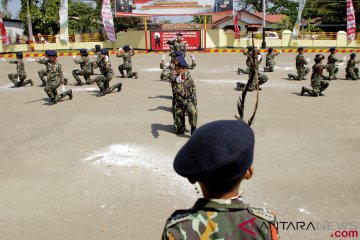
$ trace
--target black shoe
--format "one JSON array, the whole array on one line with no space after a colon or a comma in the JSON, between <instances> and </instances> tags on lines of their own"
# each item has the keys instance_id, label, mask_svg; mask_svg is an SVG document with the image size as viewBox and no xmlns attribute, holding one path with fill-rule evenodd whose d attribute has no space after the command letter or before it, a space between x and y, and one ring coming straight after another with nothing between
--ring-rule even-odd
<instances>
[{"instance_id":1,"label":"black shoe","mask_svg":"<svg viewBox=\"0 0 360 240\"><path fill-rule=\"evenodd\" d=\"M120 78L125 78L125 75L121 75Z\"/></svg>"},{"instance_id":2,"label":"black shoe","mask_svg":"<svg viewBox=\"0 0 360 240\"><path fill-rule=\"evenodd\" d=\"M70 100L72 100L73 96L72 89L67 90L69 91L68 94Z\"/></svg>"},{"instance_id":3,"label":"black shoe","mask_svg":"<svg viewBox=\"0 0 360 240\"><path fill-rule=\"evenodd\" d=\"M138 77L138 73L136 71L133 75L136 80Z\"/></svg>"},{"instance_id":4,"label":"black shoe","mask_svg":"<svg viewBox=\"0 0 360 240\"><path fill-rule=\"evenodd\" d=\"M117 90L119 93L122 89L122 83L120 83L117 89Z\"/></svg>"},{"instance_id":5,"label":"black shoe","mask_svg":"<svg viewBox=\"0 0 360 240\"><path fill-rule=\"evenodd\" d=\"M326 96L322 93L320 93L319 96Z\"/></svg>"},{"instance_id":6,"label":"black shoe","mask_svg":"<svg viewBox=\"0 0 360 240\"><path fill-rule=\"evenodd\" d=\"M304 94L306 91L305 87L302 87L301 94L301 96L304 96Z\"/></svg>"},{"instance_id":7,"label":"black shoe","mask_svg":"<svg viewBox=\"0 0 360 240\"><path fill-rule=\"evenodd\" d=\"M66 78L64 78L64 85L68 85L68 79Z\"/></svg>"},{"instance_id":8,"label":"black shoe","mask_svg":"<svg viewBox=\"0 0 360 240\"><path fill-rule=\"evenodd\" d=\"M241 71L241 69L239 67L237 71L238 75L240 75Z\"/></svg>"},{"instance_id":9,"label":"black shoe","mask_svg":"<svg viewBox=\"0 0 360 240\"><path fill-rule=\"evenodd\" d=\"M196 127L191 127L191 135L196 131Z\"/></svg>"},{"instance_id":10,"label":"black shoe","mask_svg":"<svg viewBox=\"0 0 360 240\"><path fill-rule=\"evenodd\" d=\"M97 94L97 97L100 97L106 95L104 92L101 92Z\"/></svg>"},{"instance_id":11,"label":"black shoe","mask_svg":"<svg viewBox=\"0 0 360 240\"><path fill-rule=\"evenodd\" d=\"M74 85L78 86L82 86L84 84L82 82L78 82ZM65 85L66 85L66 84L65 83Z\"/></svg>"}]
</instances>

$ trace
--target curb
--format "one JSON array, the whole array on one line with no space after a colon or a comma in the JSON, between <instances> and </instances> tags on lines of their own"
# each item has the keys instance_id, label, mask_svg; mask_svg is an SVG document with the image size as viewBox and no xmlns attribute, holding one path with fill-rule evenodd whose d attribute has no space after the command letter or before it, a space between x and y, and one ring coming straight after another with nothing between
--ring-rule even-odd
<instances>
[{"instance_id":1,"label":"curb","mask_svg":"<svg viewBox=\"0 0 360 240\"><path fill-rule=\"evenodd\" d=\"M204 51L186 51L189 53L241 53L245 51L242 49L207 49ZM327 49L304 49L305 54L306 53L327 53L330 51ZM150 52L146 53L146 51L144 50L135 50L135 54L167 54L168 52L161 51L157 52ZM59 51L58 56L67 56L80 55L78 51L74 51L72 52L60 52ZM340 50L336 50L337 53L345 53L360 52L360 49L344 49ZM43 53L24 53L24 57L41 57L46 55ZM0 58L16 58L16 54L15 53L12 53L8 54L0 54ZM298 49L281 49L283 53L296 53ZM113 50L110 50L108 54L115 55L117 51ZM259 51L265 53L268 51L266 50L261 50ZM94 55L94 52L89 52L89 55ZM274 52L278 52L278 50L274 49Z\"/></svg>"}]
</instances>

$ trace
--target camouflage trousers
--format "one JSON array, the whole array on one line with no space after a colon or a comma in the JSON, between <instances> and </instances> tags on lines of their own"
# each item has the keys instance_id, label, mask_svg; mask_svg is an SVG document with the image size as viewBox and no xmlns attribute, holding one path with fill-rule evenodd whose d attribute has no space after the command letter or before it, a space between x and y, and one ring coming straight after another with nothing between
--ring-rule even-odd
<instances>
[{"instance_id":1,"label":"camouflage trousers","mask_svg":"<svg viewBox=\"0 0 360 240\"><path fill-rule=\"evenodd\" d=\"M346 79L349 80L358 80L360 78L359 75L359 70L356 66L355 68L346 68Z\"/></svg>"},{"instance_id":2,"label":"camouflage trousers","mask_svg":"<svg viewBox=\"0 0 360 240\"><path fill-rule=\"evenodd\" d=\"M307 92L310 95L315 97L322 96L323 96L322 92L329 86L329 82L322 80L320 80L320 85L313 85L312 88L313 88L312 90L308 88L304 87L302 87L302 90L301 95L302 95Z\"/></svg>"},{"instance_id":3,"label":"camouflage trousers","mask_svg":"<svg viewBox=\"0 0 360 240\"><path fill-rule=\"evenodd\" d=\"M329 78L328 76L327 80L332 80L337 79L336 76L339 70L336 66L335 68L335 65L330 65L327 68L328 73L329 71Z\"/></svg>"},{"instance_id":4,"label":"camouflage trousers","mask_svg":"<svg viewBox=\"0 0 360 240\"><path fill-rule=\"evenodd\" d=\"M176 131L176 133L180 134L184 134L186 127L185 120L185 116L187 113L188 117L189 123L192 129L196 128L197 124L197 108L195 103L191 100L182 100L184 101L175 100L174 109L174 123Z\"/></svg>"},{"instance_id":5,"label":"camouflage trousers","mask_svg":"<svg viewBox=\"0 0 360 240\"><path fill-rule=\"evenodd\" d=\"M14 87L20 87L24 86L28 84L32 84L32 81L30 80L24 80L26 79L26 75L12 74L8 74L8 76L10 80L14 85Z\"/></svg>"},{"instance_id":6,"label":"camouflage trousers","mask_svg":"<svg viewBox=\"0 0 360 240\"><path fill-rule=\"evenodd\" d=\"M92 72L89 72L83 69L79 70L73 70L72 73L73 76L77 82L78 85L82 85L83 84L80 78L78 77L80 76L84 76L84 78L87 84L91 84L95 81L93 79L92 81L90 77L91 73Z\"/></svg>"},{"instance_id":7,"label":"camouflage trousers","mask_svg":"<svg viewBox=\"0 0 360 240\"><path fill-rule=\"evenodd\" d=\"M259 74L258 72L257 76L258 74L258 80L259 86L265 83L266 81L267 83L268 77L264 74ZM253 81L249 88L249 91L253 91L257 89L256 82L257 81Z\"/></svg>"},{"instance_id":8,"label":"camouflage trousers","mask_svg":"<svg viewBox=\"0 0 360 240\"><path fill-rule=\"evenodd\" d=\"M42 81L42 85L40 86L46 86L46 81L45 77L47 76L47 70L45 69L41 69L43 70L38 71L38 75L41 81Z\"/></svg>"},{"instance_id":9,"label":"camouflage trousers","mask_svg":"<svg viewBox=\"0 0 360 240\"><path fill-rule=\"evenodd\" d=\"M298 75L290 74L288 74L288 77L291 79L302 81L300 80L306 80L305 76L309 73L310 69L306 67L298 67L297 70Z\"/></svg>"},{"instance_id":10,"label":"camouflage trousers","mask_svg":"<svg viewBox=\"0 0 360 240\"><path fill-rule=\"evenodd\" d=\"M116 89L118 89L118 91L120 91L122 87L122 83L118 83L110 87L109 82L112 80L102 75L97 77L96 77L94 81L95 81L100 90L100 92L98 96L102 96L107 94L110 93Z\"/></svg>"},{"instance_id":11,"label":"camouflage trousers","mask_svg":"<svg viewBox=\"0 0 360 240\"><path fill-rule=\"evenodd\" d=\"M250 68L248 65L246 69L238 68L238 74L242 73L245 74L249 74L250 70L249 68Z\"/></svg>"},{"instance_id":12,"label":"camouflage trousers","mask_svg":"<svg viewBox=\"0 0 360 240\"><path fill-rule=\"evenodd\" d=\"M264 68L264 72L274 72L274 68L275 64L273 63L266 63L266 66Z\"/></svg>"},{"instance_id":13,"label":"camouflage trousers","mask_svg":"<svg viewBox=\"0 0 360 240\"><path fill-rule=\"evenodd\" d=\"M135 76L137 79L137 73L132 71L132 67L131 63L127 63L129 64L123 64L119 65L118 69L122 77L125 77L124 71L125 69L127 74L126 76L127 78L131 78Z\"/></svg>"},{"instance_id":14,"label":"camouflage trousers","mask_svg":"<svg viewBox=\"0 0 360 240\"><path fill-rule=\"evenodd\" d=\"M44 90L52 102L56 103L60 100L64 98L66 96L70 96L68 97L72 98L72 90L68 90L64 92L59 95L57 91L57 88L60 87L61 84L60 81L50 81L52 82L48 82L44 89Z\"/></svg>"}]
</instances>

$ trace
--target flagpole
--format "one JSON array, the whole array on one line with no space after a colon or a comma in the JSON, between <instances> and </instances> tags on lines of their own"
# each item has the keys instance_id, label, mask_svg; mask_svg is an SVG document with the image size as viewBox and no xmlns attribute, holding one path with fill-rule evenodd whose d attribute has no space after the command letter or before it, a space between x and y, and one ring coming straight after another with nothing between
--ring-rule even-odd
<instances>
[{"instance_id":1,"label":"flagpole","mask_svg":"<svg viewBox=\"0 0 360 240\"><path fill-rule=\"evenodd\" d=\"M206 15L204 15L204 53L206 49L206 35L207 21Z\"/></svg>"},{"instance_id":2,"label":"flagpole","mask_svg":"<svg viewBox=\"0 0 360 240\"><path fill-rule=\"evenodd\" d=\"M34 41L33 36L32 25L30 11L29 4L29 0L27 0L27 19L28 29L29 41L32 42Z\"/></svg>"},{"instance_id":3,"label":"flagpole","mask_svg":"<svg viewBox=\"0 0 360 240\"><path fill-rule=\"evenodd\" d=\"M263 5L262 9L263 13L263 36L262 45L262 49L266 49L265 33L266 16L266 9L265 0L263 0Z\"/></svg>"},{"instance_id":4,"label":"flagpole","mask_svg":"<svg viewBox=\"0 0 360 240\"><path fill-rule=\"evenodd\" d=\"M146 54L148 51L148 44L147 29L147 20L145 16L144 18L144 30L145 38L145 42Z\"/></svg>"}]
</instances>

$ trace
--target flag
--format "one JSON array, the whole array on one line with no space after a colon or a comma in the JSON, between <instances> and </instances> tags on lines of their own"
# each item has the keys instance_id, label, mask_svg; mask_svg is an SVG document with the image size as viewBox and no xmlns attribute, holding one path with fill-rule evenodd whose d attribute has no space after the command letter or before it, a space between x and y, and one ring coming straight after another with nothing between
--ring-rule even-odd
<instances>
[{"instance_id":1,"label":"flag","mask_svg":"<svg viewBox=\"0 0 360 240\"><path fill-rule=\"evenodd\" d=\"M236 13L234 16L234 27L235 35L235 39L240 39L240 32L238 24L238 16Z\"/></svg>"},{"instance_id":2,"label":"flag","mask_svg":"<svg viewBox=\"0 0 360 240\"><path fill-rule=\"evenodd\" d=\"M354 10L352 0L347 0L347 29L348 39L350 40L354 40L356 37L356 23Z\"/></svg>"},{"instance_id":3,"label":"flag","mask_svg":"<svg viewBox=\"0 0 360 240\"><path fill-rule=\"evenodd\" d=\"M68 27L68 0L61 0L61 3L59 11L60 23L60 40L65 42L69 42Z\"/></svg>"},{"instance_id":4,"label":"flag","mask_svg":"<svg viewBox=\"0 0 360 240\"><path fill-rule=\"evenodd\" d=\"M292 34L292 39L296 39L299 34L300 30L300 26L302 17L302 13L304 9L306 2L306 0L299 0L299 4L297 20L294 26Z\"/></svg>"},{"instance_id":5,"label":"flag","mask_svg":"<svg viewBox=\"0 0 360 240\"><path fill-rule=\"evenodd\" d=\"M2 17L0 17L0 39L2 39L3 45L10 45L10 39L7 35L7 34L4 23Z\"/></svg>"},{"instance_id":6,"label":"flag","mask_svg":"<svg viewBox=\"0 0 360 240\"><path fill-rule=\"evenodd\" d=\"M110 0L104 0L102 5L101 16L102 14L102 19L105 31L107 35L109 40L113 42L114 41L116 41L116 36L115 32L114 25L113 17L111 7Z\"/></svg>"}]
</instances>

